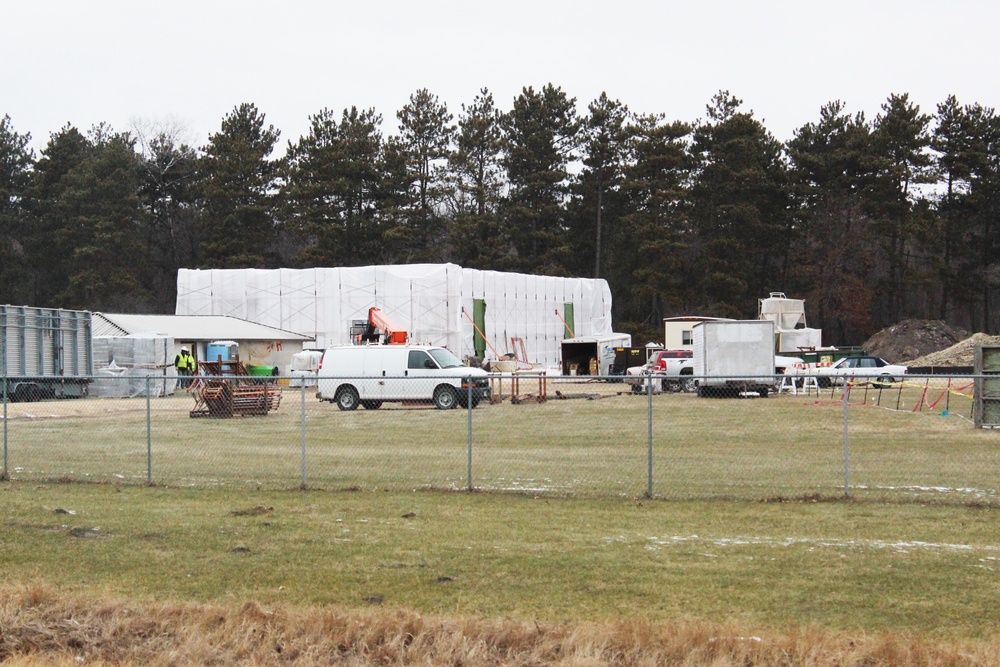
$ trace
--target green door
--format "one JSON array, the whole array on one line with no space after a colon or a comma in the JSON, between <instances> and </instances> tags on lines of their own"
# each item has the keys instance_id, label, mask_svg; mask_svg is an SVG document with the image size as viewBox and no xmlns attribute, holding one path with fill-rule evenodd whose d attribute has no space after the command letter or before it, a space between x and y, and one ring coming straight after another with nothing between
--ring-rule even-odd
<instances>
[{"instance_id":1,"label":"green door","mask_svg":"<svg viewBox=\"0 0 1000 667\"><path fill-rule=\"evenodd\" d=\"M564 321L566 326L564 328L564 339L574 338L575 334L574 307L572 303L564 303Z\"/></svg>"},{"instance_id":2,"label":"green door","mask_svg":"<svg viewBox=\"0 0 1000 667\"><path fill-rule=\"evenodd\" d=\"M485 316L486 304L484 299L474 299L473 314L473 319L475 324L474 339L474 347L475 355L480 358L485 358L486 342L484 337L485 331Z\"/></svg>"}]
</instances>

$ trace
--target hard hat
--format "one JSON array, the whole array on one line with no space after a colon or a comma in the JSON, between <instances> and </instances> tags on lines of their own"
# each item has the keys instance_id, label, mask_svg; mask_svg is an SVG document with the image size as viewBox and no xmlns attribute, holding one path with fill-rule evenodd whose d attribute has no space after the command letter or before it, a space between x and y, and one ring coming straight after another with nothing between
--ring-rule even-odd
<instances>
[{"instance_id":1,"label":"hard hat","mask_svg":"<svg viewBox=\"0 0 1000 667\"><path fill-rule=\"evenodd\" d=\"M188 347L186 346L182 346L181 349L181 351L185 352L189 352L190 351Z\"/></svg>"}]
</instances>

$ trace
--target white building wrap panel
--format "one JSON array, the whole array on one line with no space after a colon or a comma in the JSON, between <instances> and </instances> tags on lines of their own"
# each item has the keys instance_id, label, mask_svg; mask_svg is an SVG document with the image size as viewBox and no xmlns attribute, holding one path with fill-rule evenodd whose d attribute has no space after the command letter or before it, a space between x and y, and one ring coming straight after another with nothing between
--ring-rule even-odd
<instances>
[{"instance_id":1,"label":"white building wrap panel","mask_svg":"<svg viewBox=\"0 0 1000 667\"><path fill-rule=\"evenodd\" d=\"M316 269L295 270L291 269L279 269L280 281L281 306L280 321L284 324L278 328L286 329L286 325L294 324L295 328L287 330L295 331L302 330L313 331L317 330L317 318L318 306L316 289L317 283Z\"/></svg>"}]
</instances>

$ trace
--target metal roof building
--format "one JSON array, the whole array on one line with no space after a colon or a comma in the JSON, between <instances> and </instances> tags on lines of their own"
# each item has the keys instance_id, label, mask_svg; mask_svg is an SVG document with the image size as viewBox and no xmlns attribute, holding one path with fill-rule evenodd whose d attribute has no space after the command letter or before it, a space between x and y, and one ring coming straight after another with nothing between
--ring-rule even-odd
<instances>
[{"instance_id":1,"label":"metal roof building","mask_svg":"<svg viewBox=\"0 0 1000 667\"><path fill-rule=\"evenodd\" d=\"M229 316L113 314L96 312L91 315L93 336L113 336L151 334L163 334L185 342L208 342L221 339L255 341L287 341L308 342L314 340L310 336L296 333Z\"/></svg>"},{"instance_id":2,"label":"metal roof building","mask_svg":"<svg viewBox=\"0 0 1000 667\"><path fill-rule=\"evenodd\" d=\"M286 372L291 362L291 355L311 346L314 341L312 337L230 316L214 315L153 315L119 314L93 312L92 317L92 334L94 338L107 337L134 337L157 336L173 341L173 354L179 351L181 346L188 346L198 360L206 359L206 345L214 341L232 341L238 343L240 360L250 364L278 366L282 373Z\"/></svg>"}]
</instances>

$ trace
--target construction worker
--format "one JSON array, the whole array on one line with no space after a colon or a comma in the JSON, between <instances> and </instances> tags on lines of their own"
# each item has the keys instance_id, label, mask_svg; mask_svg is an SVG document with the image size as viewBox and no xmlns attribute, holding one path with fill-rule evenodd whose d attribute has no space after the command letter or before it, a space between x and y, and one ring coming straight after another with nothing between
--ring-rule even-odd
<instances>
[{"instance_id":1,"label":"construction worker","mask_svg":"<svg viewBox=\"0 0 1000 667\"><path fill-rule=\"evenodd\" d=\"M183 346L178 354L175 358L175 366L179 379L178 383L180 387L185 388L189 387L191 383L191 377L197 370L197 362L191 354L188 347Z\"/></svg>"}]
</instances>

